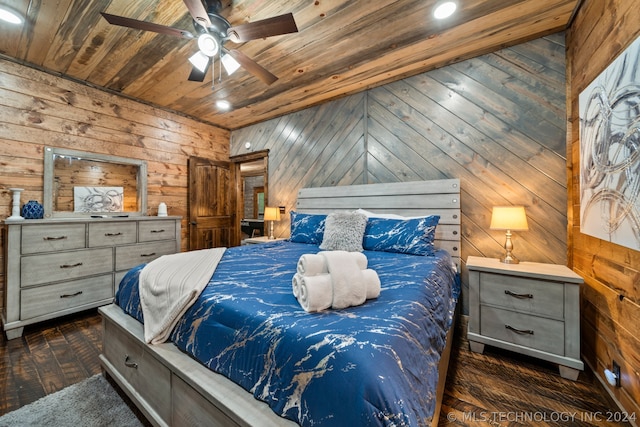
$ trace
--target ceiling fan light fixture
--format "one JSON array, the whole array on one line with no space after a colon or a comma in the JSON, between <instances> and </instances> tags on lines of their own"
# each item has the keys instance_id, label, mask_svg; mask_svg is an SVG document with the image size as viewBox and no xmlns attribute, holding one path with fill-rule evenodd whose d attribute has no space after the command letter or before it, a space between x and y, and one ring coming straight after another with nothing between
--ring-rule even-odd
<instances>
[{"instance_id":1,"label":"ceiling fan light fixture","mask_svg":"<svg viewBox=\"0 0 640 427\"><path fill-rule=\"evenodd\" d=\"M209 63L210 59L209 57L200 51L198 51L193 55L189 58L189 62L201 72L205 72Z\"/></svg>"},{"instance_id":2,"label":"ceiling fan light fixture","mask_svg":"<svg viewBox=\"0 0 640 427\"><path fill-rule=\"evenodd\" d=\"M229 76L231 75L241 67L241 66L232 56L228 54L225 54L221 56L221 60L224 67L226 71Z\"/></svg>"},{"instance_id":3,"label":"ceiling fan light fixture","mask_svg":"<svg viewBox=\"0 0 640 427\"><path fill-rule=\"evenodd\" d=\"M449 17L456 11L457 7L456 2L452 1L446 1L437 5L434 10L433 15L436 19L445 19Z\"/></svg>"},{"instance_id":4,"label":"ceiling fan light fixture","mask_svg":"<svg viewBox=\"0 0 640 427\"><path fill-rule=\"evenodd\" d=\"M22 24L25 21L22 15L13 9L9 7L4 5L0 5L0 20L13 24L18 25Z\"/></svg>"},{"instance_id":5,"label":"ceiling fan light fixture","mask_svg":"<svg viewBox=\"0 0 640 427\"><path fill-rule=\"evenodd\" d=\"M210 57L214 56L218 53L220 46L219 40L210 34L206 33L198 36L198 46L201 52L206 55Z\"/></svg>"}]
</instances>

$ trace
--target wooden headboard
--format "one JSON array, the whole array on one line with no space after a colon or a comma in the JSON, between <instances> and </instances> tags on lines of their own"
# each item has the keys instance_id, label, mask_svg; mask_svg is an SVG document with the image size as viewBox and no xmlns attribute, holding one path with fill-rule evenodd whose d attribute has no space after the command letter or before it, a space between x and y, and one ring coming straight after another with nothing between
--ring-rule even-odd
<instances>
[{"instance_id":1,"label":"wooden headboard","mask_svg":"<svg viewBox=\"0 0 640 427\"><path fill-rule=\"evenodd\" d=\"M460 206L460 188L459 179L442 179L444 180L420 181L393 183L384 183L328 187L307 188L299 189L296 208L297 211L307 213L327 213L345 210L355 210L359 208L378 213L393 213L409 217L429 215L440 215L440 220L436 232L435 245L448 251L460 270L460 221L461 217Z\"/></svg>"}]
</instances>

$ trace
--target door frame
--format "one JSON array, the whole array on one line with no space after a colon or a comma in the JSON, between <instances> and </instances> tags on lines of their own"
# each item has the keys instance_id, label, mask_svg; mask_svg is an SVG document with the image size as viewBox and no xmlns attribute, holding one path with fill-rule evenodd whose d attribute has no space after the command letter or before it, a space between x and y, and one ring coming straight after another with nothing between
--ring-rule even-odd
<instances>
[{"instance_id":1,"label":"door frame","mask_svg":"<svg viewBox=\"0 0 640 427\"><path fill-rule=\"evenodd\" d=\"M232 234L231 239L234 245L239 245L241 242L241 229L240 222L244 216L243 207L244 194L243 193L243 181L241 173L241 164L256 161L262 159L264 163L263 175L264 181L264 194L265 206L267 206L269 199L268 180L269 170L268 166L269 154L269 149L268 149L232 156L230 158L230 168L232 179L232 184L234 188L232 192L232 196L235 200L234 209L234 222L232 228Z\"/></svg>"}]
</instances>

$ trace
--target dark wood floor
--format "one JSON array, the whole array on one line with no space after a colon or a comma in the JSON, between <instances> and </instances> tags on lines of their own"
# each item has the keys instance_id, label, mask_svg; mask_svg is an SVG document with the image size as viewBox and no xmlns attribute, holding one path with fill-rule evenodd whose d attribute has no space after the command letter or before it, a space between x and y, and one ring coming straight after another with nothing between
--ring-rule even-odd
<instances>
[{"instance_id":1,"label":"dark wood floor","mask_svg":"<svg viewBox=\"0 0 640 427\"><path fill-rule=\"evenodd\" d=\"M466 340L457 334L452 354L440 421L441 426L520 426L525 425L548 426L577 426L630 425L606 422L607 414L616 413L617 409L593 374L588 370L580 374L578 381L564 380L558 374L556 366L530 358L488 347L482 355L470 352ZM98 357L101 350L101 321L96 309L86 312L26 328L22 338L9 341L3 336L0 340L0 415L4 414L100 372Z\"/></svg>"}]
</instances>

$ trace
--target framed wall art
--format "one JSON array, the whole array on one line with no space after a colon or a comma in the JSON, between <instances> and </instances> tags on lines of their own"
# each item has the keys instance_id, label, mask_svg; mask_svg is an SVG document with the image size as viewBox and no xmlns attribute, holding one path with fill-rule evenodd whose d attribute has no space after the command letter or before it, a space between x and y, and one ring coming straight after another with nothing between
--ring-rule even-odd
<instances>
[{"instance_id":1,"label":"framed wall art","mask_svg":"<svg viewBox=\"0 0 640 427\"><path fill-rule=\"evenodd\" d=\"M580 229L582 233L640 251L640 38L638 38L599 75L579 96L580 132Z\"/></svg>"},{"instance_id":2,"label":"framed wall art","mask_svg":"<svg viewBox=\"0 0 640 427\"><path fill-rule=\"evenodd\" d=\"M86 213L97 212L123 212L123 187L84 187L76 186L74 189L74 212L82 212Z\"/></svg>"}]
</instances>

